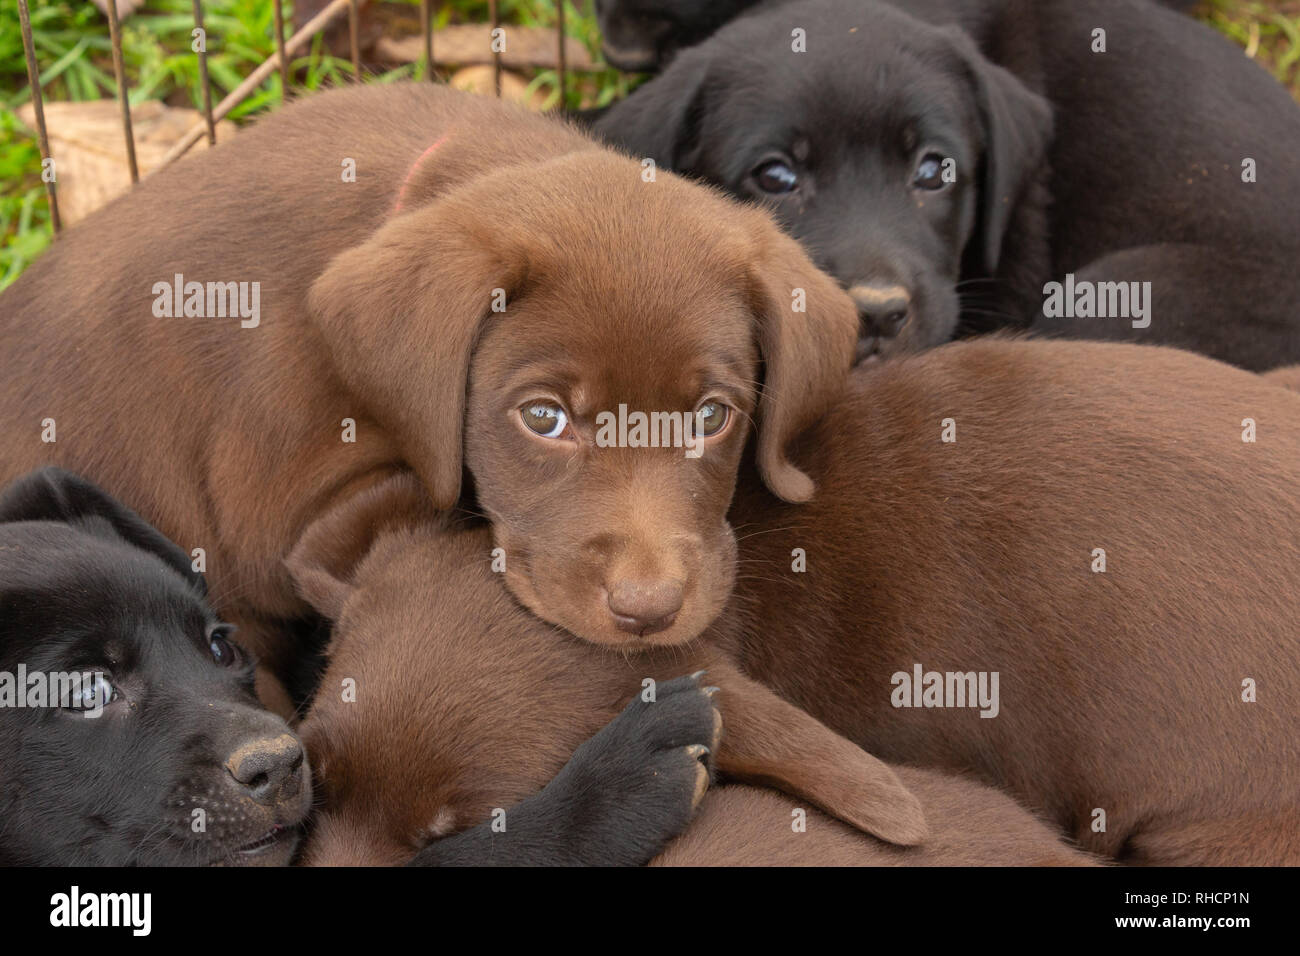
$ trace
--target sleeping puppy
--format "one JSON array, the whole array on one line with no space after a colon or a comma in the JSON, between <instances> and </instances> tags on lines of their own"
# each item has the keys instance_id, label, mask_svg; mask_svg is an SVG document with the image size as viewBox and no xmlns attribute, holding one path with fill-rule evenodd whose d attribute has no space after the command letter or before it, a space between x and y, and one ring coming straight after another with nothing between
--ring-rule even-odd
<instances>
[{"instance_id":1,"label":"sleeping puppy","mask_svg":"<svg viewBox=\"0 0 1300 956\"><path fill-rule=\"evenodd\" d=\"M721 624L710 626L702 639L673 642L628 633L618 642L586 642L519 608L508 590L506 567L515 557L498 546L494 532L478 524L462 529L445 513L435 512L415 477L400 473L347 499L306 529L286 564L303 598L336 628L325 672L308 721L309 747L330 749L341 731L334 723L358 714L366 720L356 755L327 760L319 770L328 793L357 790L356 800L390 802L391 790L376 798L370 788L399 785L383 775L371 782L365 769L372 758L388 759L378 736L399 725L426 729L410 735L428 743L448 727L447 759L409 764L399 777L406 792L425 795L399 816L408 837L429 827L437 799L445 799L460 822L482 809L477 800L500 801L505 793L532 791L531 781L574 745L561 729L586 726L549 718L536 733L557 732L546 744L529 742L499 715L516 712L538 694L591 703L590 717L619 706L636 686L627 669L664 681L686 672L704 672L727 693L717 705L729 730L721 746L711 745L714 765L732 779L775 786L804 799L861 830L902 846L923 842L928 829L920 805L888 767L740 672L722 642L735 640ZM478 667L484 644L496 638L511 648L511 663L494 682L472 679L424 706L409 707L407 689L429 697L424 675L431 670L453 684L465 667ZM504 735L517 741L527 771L506 779L483 764L481 751L463 752ZM350 686L368 695L366 708L336 707L333 699ZM538 677L553 670L564 661L564 680ZM348 845L355 827L343 826L340 839ZM459 636L449 645L436 638L443 634ZM601 660L614 666L586 671Z\"/></svg>"},{"instance_id":2,"label":"sleeping puppy","mask_svg":"<svg viewBox=\"0 0 1300 956\"><path fill-rule=\"evenodd\" d=\"M775 6L787 0L596 0L596 11L602 36L602 51L605 59L618 69L633 72L656 72L668 63L677 51L701 42L720 27L740 14L760 6ZM1166 6L1184 11L1190 10L1198 0L1157 0ZM910 0L897 0L895 5L907 7Z\"/></svg>"},{"instance_id":3,"label":"sleeping puppy","mask_svg":"<svg viewBox=\"0 0 1300 956\"><path fill-rule=\"evenodd\" d=\"M860 303L864 353L885 355L925 348L962 332L1031 324L1043 334L1177 345L1254 370L1300 360L1300 324L1293 306L1300 292L1293 264L1300 255L1300 183L1292 174L1300 144L1300 110L1283 88L1210 28L1141 0L910 0L899 7L865 0L803 0L753 12L730 23L598 120L596 130L633 153L765 203ZM806 37L806 53L796 52L792 32Z\"/></svg>"},{"instance_id":4,"label":"sleeping puppy","mask_svg":"<svg viewBox=\"0 0 1300 956\"><path fill-rule=\"evenodd\" d=\"M304 860L314 865L423 863L442 859L468 826L481 834L482 859L504 862L504 843L516 825L516 810L502 810L552 776L573 747L611 717L630 693L639 693L626 710L670 722L682 705L699 710L699 677L667 679L704 661L695 648L626 655L560 634L513 603L492 568L490 535L483 528L442 522L428 513L416 484L397 479L372 493L387 515L388 527L380 526L366 507L338 516L293 563L306 594L337 619L328 669L302 730L320 780L322 797ZM931 838L919 847L897 847L863 834L789 797L736 785L704 798L704 821L657 862L668 865L773 865L806 862L849 865L1089 864L1090 858L1066 846L1050 829L1003 795L968 781L910 768L897 768L899 777L916 788L935 820ZM700 762L667 739L656 761L628 769L624 787L650 787L656 775L700 772ZM722 686L708 689L723 712L723 740L709 745L719 760L726 751L733 681L712 668L703 679ZM804 809L808 830L790 839L793 807ZM557 818L556 841L563 845L566 822ZM393 727L421 727L420 732L393 734ZM356 688L350 703L340 691ZM583 801L603 799L594 789ZM490 833L494 818L504 829Z\"/></svg>"},{"instance_id":5,"label":"sleeping puppy","mask_svg":"<svg viewBox=\"0 0 1300 956\"><path fill-rule=\"evenodd\" d=\"M50 468L26 476L0 494L0 865L277 865L290 861L312 802L312 780L301 743L282 720L260 707L252 691L253 664L204 600L204 582L184 553L131 511L76 475ZM708 784L702 760L716 736L717 719L706 695L691 681L652 713L628 711L586 740L538 793L520 791L509 836L471 830L443 843L429 863L471 865L485 862L549 865L578 861L601 865L645 861L684 826Z\"/></svg>"},{"instance_id":6,"label":"sleeping puppy","mask_svg":"<svg viewBox=\"0 0 1300 956\"><path fill-rule=\"evenodd\" d=\"M488 515L510 557L507 580L519 599L544 618L595 641L655 634L674 641L699 635L721 608L733 582L735 542L725 521L742 449L756 422L760 467L776 493L792 500L811 496L812 486L785 461L785 444L823 408L852 364L856 321L851 303L764 214L666 173L653 174L562 124L495 101L423 83L335 90L291 105L217 148L159 173L70 232L0 297L0 479L48 462L89 471L187 550L202 549L215 600L259 658L284 675L301 653L284 626L309 614L281 565L303 529L336 504L409 465L442 509L465 500ZM612 429L599 456L588 451L605 418L632 415L671 418L672 433Z\"/></svg>"}]
</instances>

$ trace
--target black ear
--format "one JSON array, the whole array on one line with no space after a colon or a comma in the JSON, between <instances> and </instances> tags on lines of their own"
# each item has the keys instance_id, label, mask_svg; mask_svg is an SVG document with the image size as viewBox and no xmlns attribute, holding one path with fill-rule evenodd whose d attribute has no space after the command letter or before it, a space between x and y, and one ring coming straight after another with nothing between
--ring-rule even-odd
<instances>
[{"instance_id":1,"label":"black ear","mask_svg":"<svg viewBox=\"0 0 1300 956\"><path fill-rule=\"evenodd\" d=\"M46 467L18 479L0 493L0 523L31 521L50 521L76 524L91 533L99 533L105 523L123 540L160 558L185 578L201 595L206 595L206 585L202 575L194 571L189 557L176 545L138 515L98 487L73 473L56 467Z\"/></svg>"},{"instance_id":2,"label":"black ear","mask_svg":"<svg viewBox=\"0 0 1300 956\"><path fill-rule=\"evenodd\" d=\"M984 172L981 187L980 228L984 265L990 274L996 272L1008 223L1028 185L1044 172L1044 165L1053 134L1053 114L1050 102L1025 86L1013 73L985 59L967 33L955 27L945 27L971 74L985 137Z\"/></svg>"},{"instance_id":3,"label":"black ear","mask_svg":"<svg viewBox=\"0 0 1300 956\"><path fill-rule=\"evenodd\" d=\"M658 166L682 173L691 173L698 159L700 127L703 116L704 99L710 54L699 47L682 52L662 74L639 87L631 96L609 108L592 126L593 131L607 142L621 148L636 158L652 158Z\"/></svg>"}]
</instances>

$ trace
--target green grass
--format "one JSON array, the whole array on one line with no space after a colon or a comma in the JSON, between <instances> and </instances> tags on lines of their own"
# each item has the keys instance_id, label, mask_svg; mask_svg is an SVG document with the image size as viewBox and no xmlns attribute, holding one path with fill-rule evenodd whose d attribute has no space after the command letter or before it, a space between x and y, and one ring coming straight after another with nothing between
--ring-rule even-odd
<instances>
[{"instance_id":1,"label":"green grass","mask_svg":"<svg viewBox=\"0 0 1300 956\"><path fill-rule=\"evenodd\" d=\"M36 142L13 111L30 100L16 1L0 0L0 290L7 286L50 242L50 223ZM115 96L107 21L87 0L30 0L34 39L41 68L42 90L47 101L100 99ZM201 105L197 57L191 52L192 0L148 0L146 7L123 22L123 49L132 103L157 98L173 105ZM1300 0L1204 0L1199 15L1231 38L1274 73L1300 100ZM204 0L213 101L217 102L274 51L272 4L267 0ZM628 79L616 71L605 69L589 74L572 74L561 92L555 70L533 71L530 88L541 91L548 108L563 100L570 107L602 105L629 92ZM350 81L351 63L325 54L319 36L308 52L294 60L295 85L310 91ZM527 26L554 27L553 0L501 0L502 21ZM566 0L566 31L598 56L599 35L589 0ZM229 115L237 123L281 101L280 77L275 73ZM443 0L436 24L485 21L488 5L484 0ZM422 75L419 65L409 65L369 79L381 82ZM417 0L398 0L409 3L416 18Z\"/></svg>"}]
</instances>

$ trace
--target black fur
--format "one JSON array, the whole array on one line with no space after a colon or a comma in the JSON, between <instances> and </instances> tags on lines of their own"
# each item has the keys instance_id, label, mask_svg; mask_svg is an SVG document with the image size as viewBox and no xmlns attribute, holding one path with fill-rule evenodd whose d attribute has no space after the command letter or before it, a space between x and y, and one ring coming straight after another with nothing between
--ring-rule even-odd
<instances>
[{"instance_id":1,"label":"black fur","mask_svg":"<svg viewBox=\"0 0 1300 956\"><path fill-rule=\"evenodd\" d=\"M1144 0L898 0L911 14L872 0L796 0L745 15L677 58L665 72L604 115L594 128L634 153L758 199L753 173L771 154L793 161L800 189L770 201L785 224L847 288L875 275L910 287L920 300L910 325L881 351L906 350L941 342L953 328L954 288L961 293L963 331L1030 325L1043 334L1175 345L1256 370L1300 361L1300 229L1300 110L1281 86L1212 29ZM1048 319L1043 313L1044 285L1070 275L1087 282L1151 282L1150 325L1139 329L1126 318ZM908 187L907 169L929 145L957 159L957 182L927 199ZM809 53L791 53L791 29L807 31ZM1093 29L1106 29L1107 52L1092 52ZM973 201L983 213L976 229L961 212ZM1245 159L1256 161L1258 183L1242 182ZM920 130L920 146L908 151L907 126ZM1042 103L1052 106L1054 130L1048 131ZM963 32L974 39L978 53L961 42Z\"/></svg>"},{"instance_id":2,"label":"black fur","mask_svg":"<svg viewBox=\"0 0 1300 956\"><path fill-rule=\"evenodd\" d=\"M0 863L39 865L190 865L288 862L310 801L310 777L300 746L282 721L260 707L253 692L253 663L227 640L228 634L204 600L202 583L184 553L139 517L93 485L68 472L49 467L18 480L0 495L0 672L102 674L113 695L97 718L47 699L44 706L0 706ZM239 769L248 782L238 782L226 762L243 747L249 755Z\"/></svg>"},{"instance_id":3,"label":"black fur","mask_svg":"<svg viewBox=\"0 0 1300 956\"><path fill-rule=\"evenodd\" d=\"M605 59L617 68L634 72L655 72L664 67L678 51L701 42L723 25L741 14L761 6L774 6L788 0L595 0ZM1158 0L1166 6L1186 12L1196 5L1197 0ZM896 0L897 5L906 7L910 0Z\"/></svg>"}]
</instances>

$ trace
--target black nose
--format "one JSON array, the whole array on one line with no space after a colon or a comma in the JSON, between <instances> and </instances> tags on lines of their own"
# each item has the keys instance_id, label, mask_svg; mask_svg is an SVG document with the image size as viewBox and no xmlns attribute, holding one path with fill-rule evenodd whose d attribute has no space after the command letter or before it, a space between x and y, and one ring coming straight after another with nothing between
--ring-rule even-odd
<instances>
[{"instance_id":1,"label":"black nose","mask_svg":"<svg viewBox=\"0 0 1300 956\"><path fill-rule=\"evenodd\" d=\"M242 745L235 750L226 761L226 767L233 778L254 801L269 806L298 795L302 785L304 755L301 743L293 735L285 733L276 737L256 740Z\"/></svg>"},{"instance_id":2,"label":"black nose","mask_svg":"<svg viewBox=\"0 0 1300 956\"><path fill-rule=\"evenodd\" d=\"M910 308L911 300L909 292L901 286L871 283L852 286L848 291L858 307L862 336L890 338L898 335L910 319Z\"/></svg>"}]
</instances>

